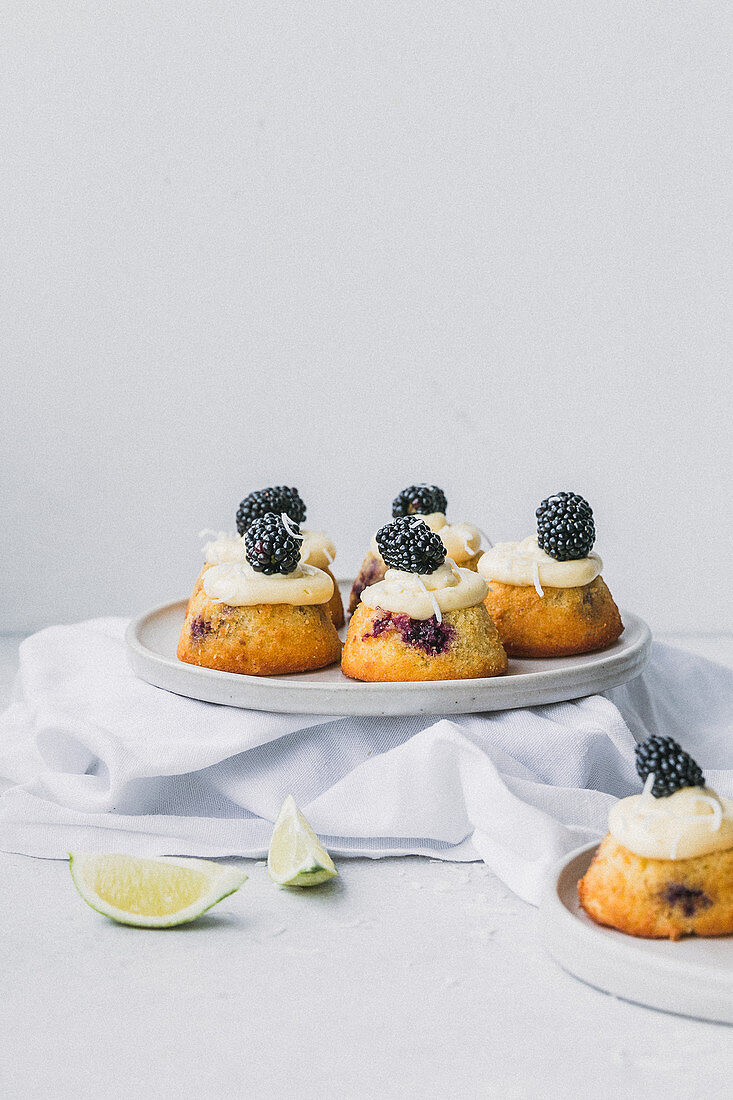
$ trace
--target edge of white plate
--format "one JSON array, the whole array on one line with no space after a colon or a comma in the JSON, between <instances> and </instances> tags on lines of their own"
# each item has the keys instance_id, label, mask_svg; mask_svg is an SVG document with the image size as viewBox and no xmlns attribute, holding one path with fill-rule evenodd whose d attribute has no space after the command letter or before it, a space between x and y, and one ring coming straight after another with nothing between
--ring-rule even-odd
<instances>
[{"instance_id":1,"label":"edge of white plate","mask_svg":"<svg viewBox=\"0 0 733 1100\"><path fill-rule=\"evenodd\" d=\"M186 599L161 605L130 621L126 634L128 660L135 674L156 687L203 701L281 713L320 714L339 716L362 716L465 713L511 709L579 698L617 686L640 674L648 658L651 640L650 628L637 616L624 612L629 627L633 624L638 636L633 644L616 652L601 651L595 661L573 668L548 669L505 677L401 683L364 683L347 679L324 682L310 679L245 676L188 664L149 649L139 637L151 619L179 608L183 618Z\"/></svg>"},{"instance_id":2,"label":"edge of white plate","mask_svg":"<svg viewBox=\"0 0 733 1100\"><path fill-rule=\"evenodd\" d=\"M543 942L550 955L563 970L584 983L611 995L648 1007L676 1014L733 1025L733 937L685 938L676 942L640 939L595 924L582 911L577 900L577 883L589 865L598 841L569 853L555 866L545 879L539 907ZM709 966L700 963L702 951L710 956Z\"/></svg>"}]
</instances>

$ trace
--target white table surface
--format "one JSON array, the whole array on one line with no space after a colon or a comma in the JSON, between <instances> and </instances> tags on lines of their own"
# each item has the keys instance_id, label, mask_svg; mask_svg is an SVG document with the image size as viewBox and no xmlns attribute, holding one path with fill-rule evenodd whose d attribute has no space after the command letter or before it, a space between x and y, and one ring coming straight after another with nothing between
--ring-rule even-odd
<instances>
[{"instance_id":1,"label":"white table surface","mask_svg":"<svg viewBox=\"0 0 733 1100\"><path fill-rule=\"evenodd\" d=\"M89 910L74 891L66 863L0 854L2 901L0 923L0 1094L5 1100L226 1098L529 1098L575 1097L714 1100L732 1095L733 1029L665 1014L617 1000L576 981L557 967L540 946L537 911L514 896L480 864L450 864L422 858L341 860L338 884L321 891L287 892L270 883L263 865L248 860L249 882L200 921L183 929L152 933L118 926ZM733 637L678 636L666 639L733 667ZM0 637L0 701L5 701L15 668L19 637Z\"/></svg>"}]
</instances>

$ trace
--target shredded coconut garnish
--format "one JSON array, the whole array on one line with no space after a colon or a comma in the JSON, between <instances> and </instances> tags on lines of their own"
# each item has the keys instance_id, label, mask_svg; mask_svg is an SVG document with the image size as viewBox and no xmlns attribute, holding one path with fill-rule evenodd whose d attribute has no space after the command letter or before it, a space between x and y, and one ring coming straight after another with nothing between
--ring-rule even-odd
<instances>
[{"instance_id":1,"label":"shredded coconut garnish","mask_svg":"<svg viewBox=\"0 0 733 1100\"><path fill-rule=\"evenodd\" d=\"M641 811L648 801L653 797L651 792L655 781L655 772L650 772L644 784L642 795L642 803L640 803L639 810Z\"/></svg>"},{"instance_id":2,"label":"shredded coconut garnish","mask_svg":"<svg viewBox=\"0 0 733 1100\"><path fill-rule=\"evenodd\" d=\"M305 535L295 530L292 525L292 522L287 514L283 512L281 516L282 521L287 531L292 537L302 541L305 539Z\"/></svg>"},{"instance_id":3,"label":"shredded coconut garnish","mask_svg":"<svg viewBox=\"0 0 733 1100\"><path fill-rule=\"evenodd\" d=\"M435 595L427 589L422 578L419 574L416 574L418 581L424 592L430 600L434 609L434 613L438 623L442 623L442 614Z\"/></svg>"},{"instance_id":4,"label":"shredded coconut garnish","mask_svg":"<svg viewBox=\"0 0 733 1100\"><path fill-rule=\"evenodd\" d=\"M711 832L715 832L719 831L722 825L722 818L723 816L722 807L718 801L707 795L700 795L697 800L705 802L710 805L713 811L712 815L704 815L712 817L711 824Z\"/></svg>"},{"instance_id":5,"label":"shredded coconut garnish","mask_svg":"<svg viewBox=\"0 0 733 1100\"><path fill-rule=\"evenodd\" d=\"M464 549L468 557L472 557L477 551L472 548L469 543L470 536L465 534L463 542Z\"/></svg>"},{"instance_id":6,"label":"shredded coconut garnish","mask_svg":"<svg viewBox=\"0 0 733 1100\"><path fill-rule=\"evenodd\" d=\"M694 813L679 815L673 813L665 803L665 798L655 799L651 793L655 778L654 773L650 773L645 782L643 791L635 815L645 833L650 833L655 820L665 819L677 823L680 829L673 834L669 858L673 860L677 858L680 844L683 839L686 825L703 826L709 823L711 832L717 832L722 828L723 811L720 803L711 796L703 794L697 795L697 801L708 805L713 813Z\"/></svg>"},{"instance_id":7,"label":"shredded coconut garnish","mask_svg":"<svg viewBox=\"0 0 733 1100\"><path fill-rule=\"evenodd\" d=\"M537 562L533 562L533 581L536 592L542 599L544 596L544 592L541 586L539 571L539 565Z\"/></svg>"}]
</instances>

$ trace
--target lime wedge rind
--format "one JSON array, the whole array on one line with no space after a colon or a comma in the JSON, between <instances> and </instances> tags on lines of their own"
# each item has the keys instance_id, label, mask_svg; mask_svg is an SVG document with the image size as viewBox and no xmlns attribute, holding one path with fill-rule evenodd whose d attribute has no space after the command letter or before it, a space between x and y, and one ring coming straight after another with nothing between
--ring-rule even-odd
<instances>
[{"instance_id":1,"label":"lime wedge rind","mask_svg":"<svg viewBox=\"0 0 733 1100\"><path fill-rule=\"evenodd\" d=\"M235 868L202 860L168 857L138 859L129 855L73 852L70 856L70 868L72 879L81 897L92 909L118 923L141 928L169 928L189 923L238 890L247 879L247 875ZM123 877L125 885L135 884L135 877L151 879L171 902L168 911L156 913L117 906L101 895L95 887L94 878L102 874L114 885L116 871ZM171 895L175 893L176 879L181 871L192 873L201 887L189 904L177 908ZM146 900L143 886L139 901L144 905ZM171 887L166 893L166 883Z\"/></svg>"},{"instance_id":2,"label":"lime wedge rind","mask_svg":"<svg viewBox=\"0 0 733 1100\"><path fill-rule=\"evenodd\" d=\"M298 808L293 796L289 795L284 801L275 824L268 854L268 873L275 883L282 886L306 887L320 885L335 877L338 872L330 856L320 842L312 828Z\"/></svg>"}]
</instances>

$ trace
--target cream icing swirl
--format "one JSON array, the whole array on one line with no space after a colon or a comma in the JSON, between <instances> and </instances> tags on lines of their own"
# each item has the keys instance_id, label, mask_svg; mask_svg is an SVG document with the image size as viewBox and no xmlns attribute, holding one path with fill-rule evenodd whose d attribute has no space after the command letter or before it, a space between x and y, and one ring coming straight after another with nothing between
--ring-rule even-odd
<instances>
[{"instance_id":1,"label":"cream icing swirl","mask_svg":"<svg viewBox=\"0 0 733 1100\"><path fill-rule=\"evenodd\" d=\"M415 514L415 518L422 520L436 533L438 533L446 549L446 555L458 564L468 560L476 555L480 549L481 539L481 533L476 527L469 523L448 524L444 513L437 512L425 515ZM381 557L375 534L372 538L370 545L370 552L377 558Z\"/></svg>"},{"instance_id":2,"label":"cream icing swirl","mask_svg":"<svg viewBox=\"0 0 733 1100\"><path fill-rule=\"evenodd\" d=\"M501 583L523 587L543 585L547 587L561 588L578 587L591 583L601 572L603 563L598 554L592 552L585 558L567 561L557 561L540 548L534 535L519 542L498 543L483 554L476 568L489 583L493 580Z\"/></svg>"},{"instance_id":3,"label":"cream icing swirl","mask_svg":"<svg viewBox=\"0 0 733 1100\"><path fill-rule=\"evenodd\" d=\"M419 575L391 568L387 570L383 580L364 589L361 595L361 602L372 609L378 608L398 614L406 614L413 619L423 620L442 613L479 604L485 599L488 589L486 582L473 571L460 568L448 558L437 570L427 575Z\"/></svg>"},{"instance_id":4,"label":"cream icing swirl","mask_svg":"<svg viewBox=\"0 0 733 1100\"><path fill-rule=\"evenodd\" d=\"M219 532L214 539L206 543L203 549L206 564L212 565L246 561L244 537L223 532ZM334 544L325 532L310 531L301 528L301 533L305 536L302 542L300 557L301 561L320 569L328 568L335 557L336 551ZM202 538L209 532L202 532Z\"/></svg>"},{"instance_id":5,"label":"cream icing swirl","mask_svg":"<svg viewBox=\"0 0 733 1100\"><path fill-rule=\"evenodd\" d=\"M733 848L733 801L719 796L710 788L686 787L669 796L654 798L649 791L620 800L612 808L609 815L609 831L621 845L639 856L654 859L681 860Z\"/></svg>"},{"instance_id":6,"label":"cream icing swirl","mask_svg":"<svg viewBox=\"0 0 733 1100\"><path fill-rule=\"evenodd\" d=\"M250 606L265 604L313 605L327 603L333 594L333 580L329 575L314 566L301 562L295 570L286 575L278 574L268 575L254 570L246 560L211 565L204 573L202 581L204 592L211 600L233 606Z\"/></svg>"}]
</instances>

